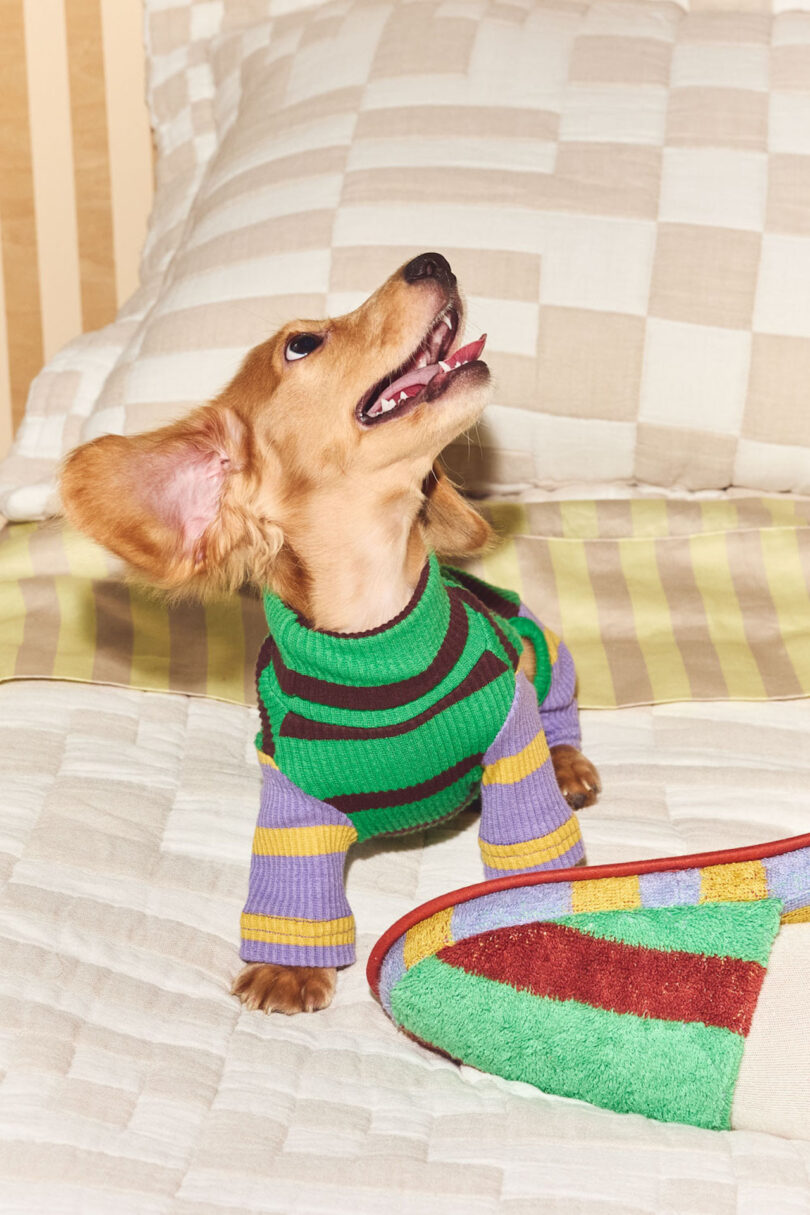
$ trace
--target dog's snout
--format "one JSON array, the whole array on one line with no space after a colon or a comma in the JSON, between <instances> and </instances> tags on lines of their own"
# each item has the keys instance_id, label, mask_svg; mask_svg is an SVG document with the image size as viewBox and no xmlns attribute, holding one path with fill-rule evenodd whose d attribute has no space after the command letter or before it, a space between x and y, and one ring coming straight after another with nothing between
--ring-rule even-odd
<instances>
[{"instance_id":1,"label":"dog's snout","mask_svg":"<svg viewBox=\"0 0 810 1215\"><path fill-rule=\"evenodd\" d=\"M435 252L429 252L418 256L405 265L402 272L406 282L411 283L432 277L445 287L455 287L456 280L449 263L443 255Z\"/></svg>"}]
</instances>

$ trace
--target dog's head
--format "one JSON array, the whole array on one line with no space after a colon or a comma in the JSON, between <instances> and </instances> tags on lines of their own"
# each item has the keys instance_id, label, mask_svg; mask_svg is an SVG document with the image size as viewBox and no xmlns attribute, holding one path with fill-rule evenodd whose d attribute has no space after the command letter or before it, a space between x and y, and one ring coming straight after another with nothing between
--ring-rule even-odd
<instances>
[{"instance_id":1,"label":"dog's head","mask_svg":"<svg viewBox=\"0 0 810 1215\"><path fill-rule=\"evenodd\" d=\"M451 267L441 255L430 252L407 262L352 314L324 321L295 320L248 353L238 373L217 399L170 426L133 437L105 436L75 450L66 460L61 485L64 507L70 519L156 584L171 589L234 586L249 580L285 589L296 566L295 533L313 500L339 512L341 503L365 494L371 511L379 500L400 496L414 508L414 525L422 528L427 545L454 556L480 549L490 537L487 525L453 489L436 460L441 449L476 420L486 401L490 372L480 359L484 338L460 348L463 306ZM331 520L321 511L322 527L328 532Z\"/></svg>"}]
</instances>

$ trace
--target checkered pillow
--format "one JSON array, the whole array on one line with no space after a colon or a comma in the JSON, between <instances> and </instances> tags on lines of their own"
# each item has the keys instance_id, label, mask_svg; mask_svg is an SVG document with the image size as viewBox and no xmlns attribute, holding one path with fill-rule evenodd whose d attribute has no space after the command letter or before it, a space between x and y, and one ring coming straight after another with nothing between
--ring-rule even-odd
<instances>
[{"instance_id":1,"label":"checkered pillow","mask_svg":"<svg viewBox=\"0 0 810 1215\"><path fill-rule=\"evenodd\" d=\"M147 262L165 247L160 289L106 382L82 431L85 439L110 430L133 432L163 423L219 391L250 347L294 314L316 316L351 309L406 257L430 247L447 253L467 293L471 329L487 329L497 395L478 431L480 447L458 444L450 464L476 488L486 490L573 481L645 481L664 486L810 491L810 414L803 401L810 342L810 13L731 12L705 6L690 13L658 0L543 0L332 0L305 8L258 0L217 3L147 0L153 64L151 92L164 168L193 165L194 188L176 191L173 218L147 246Z\"/></svg>"}]
</instances>

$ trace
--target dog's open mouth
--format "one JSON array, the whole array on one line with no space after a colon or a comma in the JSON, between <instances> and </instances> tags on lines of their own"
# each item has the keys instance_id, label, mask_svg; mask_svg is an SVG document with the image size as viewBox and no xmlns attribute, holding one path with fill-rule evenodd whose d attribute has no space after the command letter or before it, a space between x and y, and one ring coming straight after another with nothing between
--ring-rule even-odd
<instances>
[{"instance_id":1,"label":"dog's open mouth","mask_svg":"<svg viewBox=\"0 0 810 1215\"><path fill-rule=\"evenodd\" d=\"M441 313L409 359L372 387L363 397L356 408L356 416L362 425L374 425L408 413L423 401L437 399L460 369L478 360L485 346L486 335L448 355L457 334L459 313L451 305Z\"/></svg>"}]
</instances>

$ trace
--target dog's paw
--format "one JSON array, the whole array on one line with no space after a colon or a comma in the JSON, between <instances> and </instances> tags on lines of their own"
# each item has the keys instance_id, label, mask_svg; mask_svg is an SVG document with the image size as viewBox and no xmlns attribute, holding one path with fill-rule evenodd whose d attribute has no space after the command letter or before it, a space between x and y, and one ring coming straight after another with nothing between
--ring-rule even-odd
<instances>
[{"instance_id":1,"label":"dog's paw","mask_svg":"<svg viewBox=\"0 0 810 1215\"><path fill-rule=\"evenodd\" d=\"M572 809L579 810L594 805L601 790L601 783L596 767L576 748L569 745L558 745L550 749L555 773L561 792Z\"/></svg>"},{"instance_id":2,"label":"dog's paw","mask_svg":"<svg viewBox=\"0 0 810 1215\"><path fill-rule=\"evenodd\" d=\"M231 991L248 1009L269 1012L279 1012L290 1015L301 1012L312 1012L329 1007L336 988L336 968L286 966L266 963L250 963L244 967L234 982Z\"/></svg>"}]
</instances>

